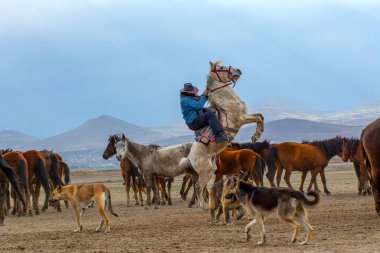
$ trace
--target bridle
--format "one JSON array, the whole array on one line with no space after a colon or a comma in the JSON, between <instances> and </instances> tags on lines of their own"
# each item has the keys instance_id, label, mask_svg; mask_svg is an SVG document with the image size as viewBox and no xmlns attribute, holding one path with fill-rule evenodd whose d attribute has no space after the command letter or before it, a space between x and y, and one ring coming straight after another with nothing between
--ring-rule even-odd
<instances>
[{"instance_id":1,"label":"bridle","mask_svg":"<svg viewBox=\"0 0 380 253\"><path fill-rule=\"evenodd\" d=\"M229 66L228 69L216 69L216 65L217 67L216 63L213 68L212 68L210 72L215 74L217 77L219 82L223 83L225 84L221 86L210 90L212 92L220 89L230 85L233 84L233 88L237 82L233 81L232 71L231 70L232 66ZM218 73L220 72L227 73L228 73L228 75L229 81L225 82L224 83Z\"/></svg>"}]
</instances>

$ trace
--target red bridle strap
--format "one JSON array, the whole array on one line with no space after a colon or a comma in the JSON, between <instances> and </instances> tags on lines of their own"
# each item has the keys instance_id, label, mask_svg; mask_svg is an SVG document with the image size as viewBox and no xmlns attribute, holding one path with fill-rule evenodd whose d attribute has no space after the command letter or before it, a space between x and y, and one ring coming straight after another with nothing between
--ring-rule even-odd
<instances>
[{"instance_id":1,"label":"red bridle strap","mask_svg":"<svg viewBox=\"0 0 380 253\"><path fill-rule=\"evenodd\" d=\"M219 70L216 69L216 64L211 71L213 73L215 73L220 82L225 83L225 85L223 85L214 89L210 90L212 92L220 89L235 83L232 77L231 66L229 66L228 70L221 69ZM230 80L231 81L225 82L223 82L218 73L219 72L224 72L228 73L228 77Z\"/></svg>"}]
</instances>

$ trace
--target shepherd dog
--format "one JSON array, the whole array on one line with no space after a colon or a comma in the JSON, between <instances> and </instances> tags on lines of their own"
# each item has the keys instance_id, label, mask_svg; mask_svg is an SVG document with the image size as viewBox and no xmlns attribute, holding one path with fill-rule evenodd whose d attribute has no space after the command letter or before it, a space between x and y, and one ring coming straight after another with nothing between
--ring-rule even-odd
<instances>
[{"instance_id":1,"label":"shepherd dog","mask_svg":"<svg viewBox=\"0 0 380 253\"><path fill-rule=\"evenodd\" d=\"M209 193L209 204L211 220L211 224L223 225L223 223L219 220L222 213L224 216L224 221L226 225L234 225L231 221L231 217L230 213L232 212L233 216L235 216L238 221L244 216L245 212L243 206L239 200L233 201L230 199L225 198L225 196L229 195L233 189L230 185L234 183L232 178L228 178L224 187L223 186L224 180L220 180L214 183ZM252 180L248 179L248 177L243 177L244 182L252 184Z\"/></svg>"},{"instance_id":2,"label":"shepherd dog","mask_svg":"<svg viewBox=\"0 0 380 253\"><path fill-rule=\"evenodd\" d=\"M66 200L70 202L73 207L75 211L77 224L77 229L73 232L80 232L83 228L81 219L86 209L93 206L95 202L101 216L101 220L99 225L96 229L96 232L100 231L105 221L105 228L104 232L106 233L110 231L109 219L106 212L107 207L112 216L113 215L117 217L119 216L113 212L111 202L111 195L109 189L103 184L97 183L99 184L79 185L73 185L59 186L53 190L49 198L49 202L54 203L61 200Z\"/></svg>"},{"instance_id":3,"label":"shepherd dog","mask_svg":"<svg viewBox=\"0 0 380 253\"><path fill-rule=\"evenodd\" d=\"M224 197L231 200L231 202L240 201L243 205L246 211L254 217L254 219L246 225L245 230L247 243L251 239L250 232L251 229L257 222L261 238L257 245L263 245L266 241L266 237L264 225L265 217L269 215L277 210L277 215L279 219L293 226L294 226L294 232L291 238L291 242L295 243L300 232L301 226L306 230L306 236L304 241L299 244L304 245L310 241L313 228L308 222L307 213L304 206L312 207L318 204L320 199L320 195L313 190L306 194L315 198L312 200L307 199L303 193L289 188L276 188L258 187L245 183L238 179L234 178L233 182L230 186L231 190L229 194Z\"/></svg>"}]
</instances>

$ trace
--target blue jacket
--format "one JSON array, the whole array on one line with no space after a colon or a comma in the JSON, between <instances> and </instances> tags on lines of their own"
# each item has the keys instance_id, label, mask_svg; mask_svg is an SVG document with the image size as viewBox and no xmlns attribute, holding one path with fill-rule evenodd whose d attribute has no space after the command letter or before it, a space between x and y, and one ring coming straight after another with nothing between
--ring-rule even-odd
<instances>
[{"instance_id":1,"label":"blue jacket","mask_svg":"<svg viewBox=\"0 0 380 253\"><path fill-rule=\"evenodd\" d=\"M206 95L201 95L200 98L193 96L180 95L181 108L183 116L186 122L186 124L190 124L197 116L200 112L201 113L204 106L208 98Z\"/></svg>"}]
</instances>

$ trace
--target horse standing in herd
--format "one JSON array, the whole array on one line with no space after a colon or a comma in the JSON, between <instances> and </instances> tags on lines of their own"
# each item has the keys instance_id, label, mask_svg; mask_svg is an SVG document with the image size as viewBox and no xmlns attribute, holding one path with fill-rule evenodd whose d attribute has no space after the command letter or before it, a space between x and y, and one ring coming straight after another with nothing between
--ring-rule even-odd
<instances>
[{"instance_id":1,"label":"horse standing in herd","mask_svg":"<svg viewBox=\"0 0 380 253\"><path fill-rule=\"evenodd\" d=\"M277 187L279 187L283 169L285 169L284 179L289 188L293 188L290 182L290 176L293 170L299 171L303 172L301 184L299 189L303 192L303 185L307 172L311 171L312 175L308 191L310 191L312 186L316 182L316 177L320 172L325 194L331 194L327 187L324 170L331 158L341 153L342 138L338 137L327 140L300 143L286 142L276 144L272 144L267 158L268 172L272 187L274 185L273 181L277 169Z\"/></svg>"},{"instance_id":2,"label":"horse standing in herd","mask_svg":"<svg viewBox=\"0 0 380 253\"><path fill-rule=\"evenodd\" d=\"M380 214L380 140L380 119L378 119L368 125L362 132L360 142L362 149L364 157L367 162L370 166L371 176L370 181L372 186L372 190L375 204L375 208L379 216Z\"/></svg>"},{"instance_id":3,"label":"horse standing in herd","mask_svg":"<svg viewBox=\"0 0 380 253\"><path fill-rule=\"evenodd\" d=\"M220 121L231 140L235 137L238 131L244 124L257 123L257 127L255 132L251 139L253 143L260 137L263 130L263 116L260 114L248 114L246 105L229 85L236 83L242 73L238 68L230 66L223 66L219 60L214 63L210 62L210 70L207 79L208 98L211 110L217 111L220 116ZM229 142L225 142L211 142L207 145L198 142L194 142L191 148L190 154L185 158L181 160L180 165L182 171L193 170L199 175L199 180L195 181L198 204L199 207L206 208L206 203L202 195L204 189L213 173L217 170L213 160L215 155L219 154L228 146Z\"/></svg>"}]
</instances>

